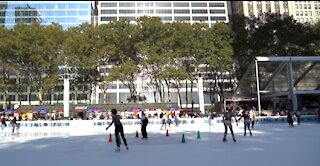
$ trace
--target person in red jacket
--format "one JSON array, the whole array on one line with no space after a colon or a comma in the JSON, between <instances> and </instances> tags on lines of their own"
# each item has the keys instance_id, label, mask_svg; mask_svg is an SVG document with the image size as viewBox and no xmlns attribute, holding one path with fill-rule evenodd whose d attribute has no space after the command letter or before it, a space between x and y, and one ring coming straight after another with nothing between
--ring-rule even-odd
<instances>
[{"instance_id":1,"label":"person in red jacket","mask_svg":"<svg viewBox=\"0 0 320 166\"><path fill-rule=\"evenodd\" d=\"M240 121L242 117L243 119L244 117L244 136L246 136L246 129L248 129L250 133L250 136L252 136L252 133L250 128L251 120L250 116L245 110L241 116L237 121Z\"/></svg>"}]
</instances>

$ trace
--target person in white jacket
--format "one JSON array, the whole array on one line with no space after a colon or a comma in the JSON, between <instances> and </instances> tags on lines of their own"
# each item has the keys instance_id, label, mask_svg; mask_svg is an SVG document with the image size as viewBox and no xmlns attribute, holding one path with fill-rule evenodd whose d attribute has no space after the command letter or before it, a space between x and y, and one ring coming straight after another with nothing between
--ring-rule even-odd
<instances>
[{"instance_id":1,"label":"person in white jacket","mask_svg":"<svg viewBox=\"0 0 320 166\"><path fill-rule=\"evenodd\" d=\"M255 108L253 107L250 111L251 126L251 129L254 129L255 121L256 123L256 117Z\"/></svg>"}]
</instances>

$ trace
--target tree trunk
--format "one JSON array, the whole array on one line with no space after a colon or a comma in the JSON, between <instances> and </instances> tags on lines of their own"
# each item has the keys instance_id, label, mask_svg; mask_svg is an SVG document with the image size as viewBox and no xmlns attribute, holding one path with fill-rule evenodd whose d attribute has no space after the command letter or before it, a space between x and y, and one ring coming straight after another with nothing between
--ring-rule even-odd
<instances>
[{"instance_id":1,"label":"tree trunk","mask_svg":"<svg viewBox=\"0 0 320 166\"><path fill-rule=\"evenodd\" d=\"M162 89L163 98L163 102L167 102L165 99L165 95L166 97L165 93L165 89L163 83L161 83L161 88L162 86L161 90Z\"/></svg>"},{"instance_id":2,"label":"tree trunk","mask_svg":"<svg viewBox=\"0 0 320 166\"><path fill-rule=\"evenodd\" d=\"M188 87L187 80L186 78L185 85L186 86L185 89L186 91L185 92L186 106L187 109L188 107Z\"/></svg>"},{"instance_id":3,"label":"tree trunk","mask_svg":"<svg viewBox=\"0 0 320 166\"><path fill-rule=\"evenodd\" d=\"M171 103L171 96L170 89L170 85L167 79L164 79L167 86L168 102Z\"/></svg>"},{"instance_id":4,"label":"tree trunk","mask_svg":"<svg viewBox=\"0 0 320 166\"><path fill-rule=\"evenodd\" d=\"M190 107L192 107L192 111L194 111L194 106L193 93L193 80L191 80L191 93L190 91L191 95L192 106Z\"/></svg>"},{"instance_id":5,"label":"tree trunk","mask_svg":"<svg viewBox=\"0 0 320 166\"><path fill-rule=\"evenodd\" d=\"M38 92L39 105L43 105L43 90L42 86L40 86Z\"/></svg>"}]
</instances>

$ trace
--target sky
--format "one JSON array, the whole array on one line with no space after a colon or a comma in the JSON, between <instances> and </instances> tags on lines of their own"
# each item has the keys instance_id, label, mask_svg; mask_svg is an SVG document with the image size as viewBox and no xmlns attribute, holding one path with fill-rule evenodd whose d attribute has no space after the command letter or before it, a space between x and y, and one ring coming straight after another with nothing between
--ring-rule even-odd
<instances>
[{"instance_id":1,"label":"sky","mask_svg":"<svg viewBox=\"0 0 320 166\"><path fill-rule=\"evenodd\" d=\"M20 131L14 135L0 130L0 166L15 166L19 165L28 166L69 166L73 165L80 166L111 165L124 166L164 166L168 165L179 166L249 166L253 165L264 166L320 166L320 123L311 122L309 123L303 123L294 127L289 127L287 123L265 124L256 124L252 136L243 136L243 124L233 125L237 142L233 143L229 130L226 143L222 142L224 128L222 123L218 123L213 126L205 125L180 125L179 127L171 126L168 130L169 136L166 136L166 130L160 130L161 125L149 125L147 128L149 140L141 140L140 126L124 126L125 136L129 145L129 150L125 150L123 143L120 152L115 152L114 128L112 127L106 131L103 127L98 131L91 132L86 130L80 130L83 132L61 131L39 131L35 132L27 131L28 132ZM182 138L182 134L185 134L186 143L181 143ZM108 142L109 134L112 134L112 142ZM200 134L200 139L197 139L197 130ZM136 131L138 131L139 138L136 138Z\"/></svg>"}]
</instances>

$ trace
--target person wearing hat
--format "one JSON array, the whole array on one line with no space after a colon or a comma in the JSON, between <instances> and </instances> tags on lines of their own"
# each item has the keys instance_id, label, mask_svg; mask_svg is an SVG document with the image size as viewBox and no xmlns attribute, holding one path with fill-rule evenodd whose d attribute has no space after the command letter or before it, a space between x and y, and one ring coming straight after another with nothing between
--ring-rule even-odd
<instances>
[{"instance_id":1,"label":"person wearing hat","mask_svg":"<svg viewBox=\"0 0 320 166\"><path fill-rule=\"evenodd\" d=\"M114 124L115 128L115 132L116 144L117 146L116 151L120 151L120 140L117 138L119 138L119 134L121 135L122 139L127 150L128 150L128 145L125 137L124 134L123 126L121 122L120 121L120 117L121 116L117 115L117 111L114 107L111 111L112 115L112 121L108 127L106 129L107 131L109 127L113 124Z\"/></svg>"}]
</instances>

